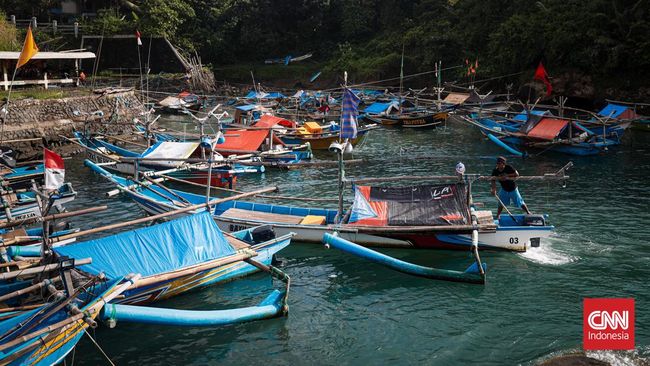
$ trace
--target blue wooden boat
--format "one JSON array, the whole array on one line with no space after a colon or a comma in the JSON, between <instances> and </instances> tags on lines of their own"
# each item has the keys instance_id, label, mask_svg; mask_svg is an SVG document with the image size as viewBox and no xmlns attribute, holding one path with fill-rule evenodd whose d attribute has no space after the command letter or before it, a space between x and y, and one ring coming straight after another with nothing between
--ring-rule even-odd
<instances>
[{"instance_id":1,"label":"blue wooden boat","mask_svg":"<svg viewBox=\"0 0 650 366\"><path fill-rule=\"evenodd\" d=\"M278 235L295 233L295 241L320 244L323 234L337 231L343 238L365 246L406 248L453 249L466 250L471 244L471 232L474 227L467 222L468 213L458 225L437 224L433 225L409 225L405 226L365 224L358 216L339 226L335 221L337 210L332 209L297 207L235 200L215 204L213 213L214 219L223 231L236 231L262 225L272 225ZM547 225L545 216L512 215L513 217L502 215L498 220L494 219L490 211L477 211L480 218L479 248L518 251L526 251L529 247L539 245L540 239L550 236L554 229L553 225ZM90 161L86 161L86 165L102 176L111 181L125 194L150 214L154 215L205 202L205 196L172 189L173 195L156 185L141 185L127 179L113 175ZM362 211L365 203L359 202L358 208L352 210Z\"/></svg>"},{"instance_id":2,"label":"blue wooden boat","mask_svg":"<svg viewBox=\"0 0 650 366\"><path fill-rule=\"evenodd\" d=\"M76 291L69 295L70 299L62 298L31 310L13 313L0 322L0 364L7 365L52 365L60 363L74 348L89 327L93 327L97 325L95 321L104 305L112 300L137 281L138 275L127 278L118 278L110 283L85 289L83 293Z\"/></svg>"},{"instance_id":3,"label":"blue wooden boat","mask_svg":"<svg viewBox=\"0 0 650 366\"><path fill-rule=\"evenodd\" d=\"M0 179L4 185L10 187L14 190L25 189L25 188L29 189L32 185L32 181L34 181L38 184L42 184L44 177L44 168L43 164L32 164L19 167L9 168L11 167L1 166L0 171Z\"/></svg>"},{"instance_id":4,"label":"blue wooden boat","mask_svg":"<svg viewBox=\"0 0 650 366\"><path fill-rule=\"evenodd\" d=\"M271 264L274 254L289 245L293 234L289 234L276 237L272 229L263 227L226 235L217 226L207 210L196 214L183 217L156 225L102 238L53 248L57 255L75 259L92 257L92 263L80 266L76 270L83 275L95 276L102 272L108 279L115 279L129 273L139 273L143 276L136 284L123 293L124 297L116 302L128 304L145 304L169 298L186 292L237 278L259 271L251 261L267 266Z\"/></svg>"},{"instance_id":5,"label":"blue wooden boat","mask_svg":"<svg viewBox=\"0 0 650 366\"><path fill-rule=\"evenodd\" d=\"M32 191L27 192L3 194L0 199L4 209L0 211L0 222L23 220L36 217L40 217L43 215L38 199L37 201L36 193ZM62 206L75 199L77 194L70 183L67 183L62 186L51 196L52 202L52 206L62 211Z\"/></svg>"},{"instance_id":6,"label":"blue wooden boat","mask_svg":"<svg viewBox=\"0 0 650 366\"><path fill-rule=\"evenodd\" d=\"M597 125L553 116L547 111L531 111L528 115L521 113L511 118L497 114L482 115L474 113L467 116L461 116L464 120L478 127L488 138L499 146L516 155L527 155L527 150L552 151L574 155L583 156L600 154L620 144L623 133L630 123L614 123L606 125Z\"/></svg>"},{"instance_id":7,"label":"blue wooden boat","mask_svg":"<svg viewBox=\"0 0 650 366\"><path fill-rule=\"evenodd\" d=\"M199 148L200 144L196 142L160 141L144 151L140 153L132 151L93 137L87 137L78 132L74 132L77 142L86 148L89 159L101 164L109 170L122 174L135 175L136 166L133 159L172 159L168 161L158 160L138 163L138 172L164 172L168 175L178 179L186 180L194 183L207 184L208 176L210 176L210 185L214 187L223 187L234 189L238 175L249 173L263 172L264 169L238 166L232 168L219 153L212 157L218 162L213 163L210 173L206 163L187 164L180 160L196 158L200 158Z\"/></svg>"}]
</instances>

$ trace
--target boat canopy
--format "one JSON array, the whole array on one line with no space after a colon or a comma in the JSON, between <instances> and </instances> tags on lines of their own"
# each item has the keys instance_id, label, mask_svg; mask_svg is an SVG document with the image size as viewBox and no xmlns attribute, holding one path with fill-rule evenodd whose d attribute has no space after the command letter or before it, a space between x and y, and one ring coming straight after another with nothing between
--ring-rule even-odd
<instances>
[{"instance_id":1,"label":"boat canopy","mask_svg":"<svg viewBox=\"0 0 650 366\"><path fill-rule=\"evenodd\" d=\"M448 104L455 105L460 105L464 103L470 96L470 94L464 93L452 93L454 92L450 93L444 98L443 102Z\"/></svg>"},{"instance_id":2,"label":"boat canopy","mask_svg":"<svg viewBox=\"0 0 650 366\"><path fill-rule=\"evenodd\" d=\"M627 106L620 105L612 103L611 102L600 111L598 113L598 115L606 117L621 119L633 119L638 118L638 116L633 109Z\"/></svg>"},{"instance_id":3,"label":"boat canopy","mask_svg":"<svg viewBox=\"0 0 650 366\"><path fill-rule=\"evenodd\" d=\"M265 114L260 117L260 119L252 126L258 128L272 128L278 125L289 128L295 128L296 126L295 122L282 118L266 114Z\"/></svg>"},{"instance_id":4,"label":"boat canopy","mask_svg":"<svg viewBox=\"0 0 650 366\"><path fill-rule=\"evenodd\" d=\"M392 108L390 107L397 108L398 108L398 103L394 102L375 102L370 105L364 109L365 114L366 113L373 114L377 114L388 113L388 111Z\"/></svg>"},{"instance_id":5,"label":"boat canopy","mask_svg":"<svg viewBox=\"0 0 650 366\"><path fill-rule=\"evenodd\" d=\"M143 152L139 157L151 159L188 159L199 146L199 142L186 142L164 141L160 141ZM182 164L182 161L158 161L154 163L157 165L174 167Z\"/></svg>"},{"instance_id":6,"label":"boat canopy","mask_svg":"<svg viewBox=\"0 0 650 366\"><path fill-rule=\"evenodd\" d=\"M435 225L465 225L470 223L469 210L467 202L467 186L461 183L448 185L436 186L427 185L403 187L385 187L355 186L355 197L350 215L349 224L356 225L385 226L412 226Z\"/></svg>"},{"instance_id":7,"label":"boat canopy","mask_svg":"<svg viewBox=\"0 0 650 366\"><path fill-rule=\"evenodd\" d=\"M92 257L92 263L78 267L83 271L96 275L102 272L110 279L116 279L131 273L139 273L146 277L170 272L230 255L236 253L208 212L203 212L153 226L138 229L99 239L53 248L58 255L78 259Z\"/></svg>"},{"instance_id":8,"label":"boat canopy","mask_svg":"<svg viewBox=\"0 0 650 366\"><path fill-rule=\"evenodd\" d=\"M545 140L552 140L556 138L564 129L568 125L569 121L561 119L551 118L542 118L527 134L528 137L540 139Z\"/></svg>"}]
</instances>

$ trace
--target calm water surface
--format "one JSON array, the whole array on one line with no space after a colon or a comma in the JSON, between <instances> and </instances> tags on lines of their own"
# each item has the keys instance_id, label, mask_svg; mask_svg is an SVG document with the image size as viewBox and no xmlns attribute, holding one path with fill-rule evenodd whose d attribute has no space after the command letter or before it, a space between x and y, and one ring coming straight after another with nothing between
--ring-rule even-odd
<instances>
[{"instance_id":1,"label":"calm water surface","mask_svg":"<svg viewBox=\"0 0 650 366\"><path fill-rule=\"evenodd\" d=\"M650 184L650 134L630 132L623 145L604 156L579 158L550 154L523 160L514 158L510 161L524 176L554 172L572 159L576 166L570 170L571 180L565 189L556 183L522 183L519 188L532 211L549 213L558 234L524 254L485 252L481 256L488 264L488 283L484 286L447 283L406 276L322 246L296 243L281 252L282 267L292 278L289 317L218 328L179 328L119 323L116 329L99 328L95 333L102 348L116 364L196 365L261 365L284 364L355 365L359 364L494 365L531 365L552 355L582 348L582 298L587 297L632 297L636 299L636 350L632 352L605 352L589 354L620 365L635 364L650 356L650 292L647 284L650 277ZM459 160L465 163L468 172L490 173L499 149L471 128L451 122L447 128L432 131L376 130L362 147L355 150L354 157L369 159L367 164L347 167L348 177L450 174ZM87 227L133 219L144 214L127 198L106 199L103 194L114 187L82 166L80 156L67 162L67 175L80 194L73 207L110 204L109 212L78 220L78 226ZM181 296L157 305L190 309L217 309L255 305L275 286L267 276L259 274L238 281ZM336 171L327 167L284 172L270 171L263 175L240 178L239 189L247 190L276 184L283 195L336 198ZM386 253L418 263L462 270L472 261L468 253L456 252L390 250ZM85 365L108 363L86 338L77 349L74 362ZM474 188L475 200L496 208L487 183L481 183ZM316 152L319 159L335 159L327 153ZM178 118L167 121L180 129ZM409 161L408 156L428 157Z\"/></svg>"}]
</instances>

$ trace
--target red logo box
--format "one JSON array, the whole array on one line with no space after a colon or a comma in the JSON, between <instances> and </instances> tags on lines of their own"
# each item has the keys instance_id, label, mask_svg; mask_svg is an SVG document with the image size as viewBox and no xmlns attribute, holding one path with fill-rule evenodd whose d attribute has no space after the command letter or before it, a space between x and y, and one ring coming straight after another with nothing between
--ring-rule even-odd
<instances>
[{"instance_id":1,"label":"red logo box","mask_svg":"<svg viewBox=\"0 0 650 366\"><path fill-rule=\"evenodd\" d=\"M585 298L583 301L583 348L586 350L627 350L634 349L635 345L634 339L635 331L635 302L633 298Z\"/></svg>"}]
</instances>

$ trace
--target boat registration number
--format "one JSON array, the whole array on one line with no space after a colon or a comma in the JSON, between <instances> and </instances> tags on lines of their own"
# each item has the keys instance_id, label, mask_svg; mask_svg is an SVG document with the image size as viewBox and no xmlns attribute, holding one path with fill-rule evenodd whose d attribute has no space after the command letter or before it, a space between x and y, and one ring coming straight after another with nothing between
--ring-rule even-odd
<instances>
[{"instance_id":1,"label":"boat registration number","mask_svg":"<svg viewBox=\"0 0 650 366\"><path fill-rule=\"evenodd\" d=\"M229 225L229 231L232 232L244 230L248 229L249 227L244 225L230 224Z\"/></svg>"}]
</instances>

